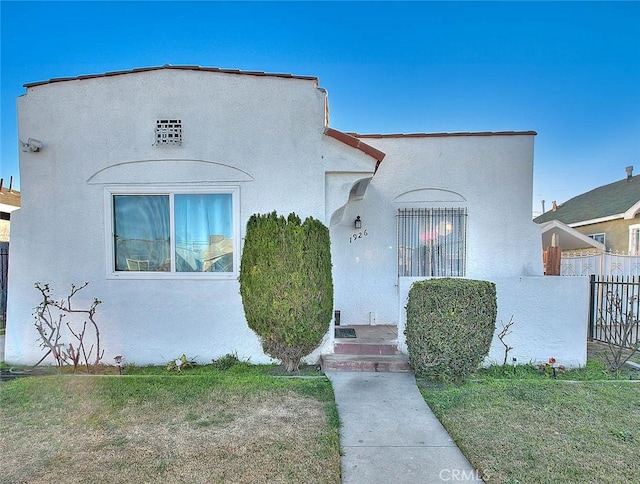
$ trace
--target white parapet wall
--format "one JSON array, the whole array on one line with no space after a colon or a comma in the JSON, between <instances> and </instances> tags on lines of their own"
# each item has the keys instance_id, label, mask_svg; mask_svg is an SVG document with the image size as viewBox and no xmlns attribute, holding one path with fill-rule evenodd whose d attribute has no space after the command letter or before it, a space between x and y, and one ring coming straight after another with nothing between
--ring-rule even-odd
<instances>
[{"instance_id":1,"label":"white parapet wall","mask_svg":"<svg viewBox=\"0 0 640 484\"><path fill-rule=\"evenodd\" d=\"M570 368L586 365L587 355L588 306L589 302L589 279L585 277L564 278L560 277L523 277L494 278L490 281L495 283L498 303L496 330L489 354L485 360L484 365L502 364L504 357L504 347L497 336L504 325L513 317L513 323L510 334L504 338L505 342L513 348L508 354L508 362L512 364L512 358L516 358L516 364L535 364L547 362L550 357L556 358L557 364ZM406 324L406 302L411 285L419 278L401 278L399 284L401 307L398 332L400 349L407 351L404 329Z\"/></svg>"}]
</instances>

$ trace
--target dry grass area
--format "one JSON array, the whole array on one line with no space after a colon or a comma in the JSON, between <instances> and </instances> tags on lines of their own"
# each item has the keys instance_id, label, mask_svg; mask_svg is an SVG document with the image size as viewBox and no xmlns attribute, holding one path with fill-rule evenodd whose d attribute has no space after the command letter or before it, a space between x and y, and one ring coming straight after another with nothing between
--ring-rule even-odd
<instances>
[{"instance_id":1,"label":"dry grass area","mask_svg":"<svg viewBox=\"0 0 640 484\"><path fill-rule=\"evenodd\" d=\"M25 378L0 385L0 453L0 482L5 483L107 483L218 483L336 483L340 481L339 445L337 425L327 410L334 403L317 396L332 390L328 381L311 382L316 388L305 389L304 382L278 382L271 385L272 378L263 377L245 382L236 376L232 382L206 377L116 377L57 376Z\"/></svg>"}]
</instances>

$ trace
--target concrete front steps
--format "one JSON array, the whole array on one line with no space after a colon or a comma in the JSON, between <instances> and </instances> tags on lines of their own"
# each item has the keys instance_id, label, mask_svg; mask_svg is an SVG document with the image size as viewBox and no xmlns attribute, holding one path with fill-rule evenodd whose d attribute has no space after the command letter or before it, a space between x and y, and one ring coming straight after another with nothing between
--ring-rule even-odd
<instances>
[{"instance_id":1,"label":"concrete front steps","mask_svg":"<svg viewBox=\"0 0 640 484\"><path fill-rule=\"evenodd\" d=\"M382 372L410 372L408 356L400 354L398 355L355 355L333 354L321 355L321 366L324 371L359 371Z\"/></svg>"},{"instance_id":2,"label":"concrete front steps","mask_svg":"<svg viewBox=\"0 0 640 484\"><path fill-rule=\"evenodd\" d=\"M353 328L356 332L356 338L335 338L334 353L321 355L321 364L323 371L361 371L384 372L410 372L408 356L399 351L397 345L397 327L390 325L363 326L341 326L340 328Z\"/></svg>"}]
</instances>

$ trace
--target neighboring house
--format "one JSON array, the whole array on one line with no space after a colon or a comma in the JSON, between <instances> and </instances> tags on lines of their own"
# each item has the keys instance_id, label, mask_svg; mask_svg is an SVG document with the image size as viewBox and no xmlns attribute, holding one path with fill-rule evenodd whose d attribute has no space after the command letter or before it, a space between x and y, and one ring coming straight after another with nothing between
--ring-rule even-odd
<instances>
[{"instance_id":1,"label":"neighboring house","mask_svg":"<svg viewBox=\"0 0 640 484\"><path fill-rule=\"evenodd\" d=\"M604 252L605 245L577 231L557 220L552 220L540 224L542 238L544 275L562 275L562 252L569 253L573 251L579 250L583 252Z\"/></svg>"},{"instance_id":2,"label":"neighboring house","mask_svg":"<svg viewBox=\"0 0 640 484\"><path fill-rule=\"evenodd\" d=\"M625 255L608 252L603 244L557 220L540 223L542 236L544 268L547 275L579 276L584 275L611 276L640 276L640 254Z\"/></svg>"},{"instance_id":3,"label":"neighboring house","mask_svg":"<svg viewBox=\"0 0 640 484\"><path fill-rule=\"evenodd\" d=\"M13 178L11 176L8 187L4 187L4 179L0 177L0 330L4 330L6 318L6 308L8 279L8 256L10 233L10 223L11 213L20 208L20 192L13 189ZM3 361L4 349L4 335L0 333L0 361Z\"/></svg>"},{"instance_id":4,"label":"neighboring house","mask_svg":"<svg viewBox=\"0 0 640 484\"><path fill-rule=\"evenodd\" d=\"M97 311L106 363L118 354L137 364L163 363L182 354L205 361L233 352L256 363L270 361L245 319L237 280L247 219L254 213L291 212L320 219L330 229L336 308L341 314L341 324L398 324L399 345L404 348L405 300L413 280L447 276L492 280L498 289L499 321L516 320L510 342L519 361L545 360L551 355L570 365L586 362L587 278L542 278L540 230L531 220L534 132L362 135L345 133L329 127L327 94L314 77L234 71L210 68L166 66L32 83L18 101L19 137L39 140L36 150L21 152L22 209L13 216L6 361L33 364L42 357L31 316L38 297L34 282L49 283L61 298L73 283L90 282L82 298L103 300ZM309 359L333 350L333 330L329 330L320 348ZM502 344L495 340L490 358L502 362Z\"/></svg>"},{"instance_id":5,"label":"neighboring house","mask_svg":"<svg viewBox=\"0 0 640 484\"><path fill-rule=\"evenodd\" d=\"M619 181L599 187L573 198L558 206L554 205L552 209L534 219L536 223L541 224L555 220L560 222L574 229L578 232L604 245L606 251L631 255L640 255L640 175L632 176L633 167L627 167L627 177ZM562 240L559 245L563 250L573 248L586 248L563 246Z\"/></svg>"},{"instance_id":6,"label":"neighboring house","mask_svg":"<svg viewBox=\"0 0 640 484\"><path fill-rule=\"evenodd\" d=\"M540 223L540 227L542 236L542 248L546 249L552 246L560 247L562 250L571 251L581 250L584 251L594 251L601 252L606 250L605 245L595 239L581 233L558 220L551 220L549 221Z\"/></svg>"},{"instance_id":7,"label":"neighboring house","mask_svg":"<svg viewBox=\"0 0 640 484\"><path fill-rule=\"evenodd\" d=\"M4 179L0 179L0 242L9 242L10 236L10 223L11 213L19 208L20 208L20 192L13 189L12 185L13 179L11 177L8 188L4 186Z\"/></svg>"}]
</instances>

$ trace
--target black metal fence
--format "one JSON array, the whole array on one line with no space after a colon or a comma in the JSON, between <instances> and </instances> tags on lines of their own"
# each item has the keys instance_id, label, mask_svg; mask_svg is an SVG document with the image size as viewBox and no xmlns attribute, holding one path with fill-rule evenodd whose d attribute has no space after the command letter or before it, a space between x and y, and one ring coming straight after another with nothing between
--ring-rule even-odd
<instances>
[{"instance_id":1,"label":"black metal fence","mask_svg":"<svg viewBox=\"0 0 640 484\"><path fill-rule=\"evenodd\" d=\"M634 348L640 336L640 314L639 310L640 288L640 276L599 276L591 275L591 284L589 327L589 335L590 339L628 348Z\"/></svg>"},{"instance_id":2,"label":"black metal fence","mask_svg":"<svg viewBox=\"0 0 640 484\"><path fill-rule=\"evenodd\" d=\"M5 242L0 242L0 329L4 329L6 325L6 308L8 285L8 266L9 244Z\"/></svg>"}]
</instances>

